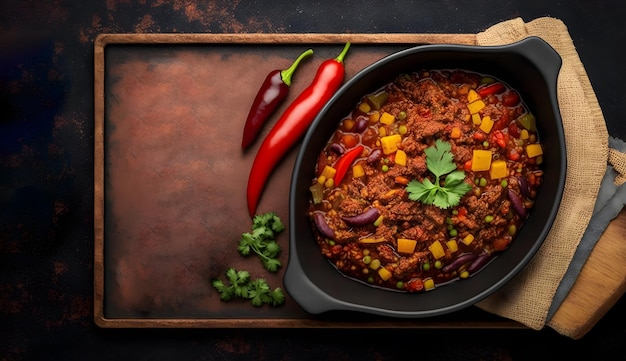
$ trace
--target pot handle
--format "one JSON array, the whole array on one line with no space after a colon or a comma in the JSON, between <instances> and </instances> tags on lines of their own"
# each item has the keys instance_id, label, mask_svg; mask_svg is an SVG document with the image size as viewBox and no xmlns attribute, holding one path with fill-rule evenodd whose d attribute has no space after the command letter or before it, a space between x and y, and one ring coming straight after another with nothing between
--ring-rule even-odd
<instances>
[{"instance_id":1,"label":"pot handle","mask_svg":"<svg viewBox=\"0 0 626 361\"><path fill-rule=\"evenodd\" d=\"M532 36L522 40L515 44L513 46L519 54L529 59L538 69L541 72L545 79L553 80L555 88L557 78L562 65L562 58L554 48L541 38L536 36Z\"/></svg>"}]
</instances>

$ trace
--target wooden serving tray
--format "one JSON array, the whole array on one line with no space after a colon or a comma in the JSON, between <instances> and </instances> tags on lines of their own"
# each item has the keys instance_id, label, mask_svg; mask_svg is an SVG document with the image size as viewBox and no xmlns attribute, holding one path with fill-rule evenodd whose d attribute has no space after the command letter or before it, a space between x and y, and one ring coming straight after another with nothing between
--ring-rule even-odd
<instances>
[{"instance_id":1,"label":"wooden serving tray","mask_svg":"<svg viewBox=\"0 0 626 361\"><path fill-rule=\"evenodd\" d=\"M476 44L475 34L102 34L95 41L95 242L94 320L101 327L401 327L426 328L523 328L521 324L488 313L474 307L452 314L429 319L392 319L351 313L333 313L317 316L306 313L288 296L282 307L254 307L244 301L222 302L210 283L213 277L223 278L228 267L250 270L253 277L264 277L272 287L282 287L282 271L272 275L262 269L257 258L239 256L237 246L241 233L250 231L251 221L246 209L245 192L249 169L260 141L245 153L240 148L243 125L251 102L268 71L286 68L298 54L310 47L316 54L302 62L294 77L290 95L263 130L266 134L282 111L310 82L320 62L338 55L346 41L353 43L345 61L347 79L369 64L391 53L420 44L441 43ZM625 288L624 275L604 275L606 293L585 288L595 276L598 260L616 256L616 248L626 253L620 242L626 224L623 213L601 239L582 275L555 319L586 331L615 303ZM266 188L257 213L275 211L288 224L288 193L291 171L298 149L297 145L278 166ZM282 248L281 260L284 266L288 261L288 230L277 238Z\"/></svg>"}]
</instances>

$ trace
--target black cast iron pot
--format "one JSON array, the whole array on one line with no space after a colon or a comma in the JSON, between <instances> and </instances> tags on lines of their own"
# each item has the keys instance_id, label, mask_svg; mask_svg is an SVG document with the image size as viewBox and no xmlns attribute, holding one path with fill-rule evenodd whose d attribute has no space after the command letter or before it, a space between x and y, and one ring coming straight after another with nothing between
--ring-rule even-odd
<instances>
[{"instance_id":1,"label":"black cast iron pot","mask_svg":"<svg viewBox=\"0 0 626 361\"><path fill-rule=\"evenodd\" d=\"M466 308L489 296L508 282L530 261L545 239L557 214L563 191L566 173L566 154L564 133L557 100L557 80L562 61L558 53L540 38L532 37L510 45L489 47L454 45L424 45L398 52L380 60L361 71L347 82L326 105L317 117L305 136L295 164L291 181L289 223L289 261L285 272L284 283L287 292L305 310L313 314L342 310L355 311L387 316L413 318L437 316ZM344 276L322 255L315 241L311 223L307 213L310 197L309 189L318 155L343 117L349 113L362 97L393 81L398 75L423 69L460 69L492 75L506 82L519 92L529 108L538 120L538 133L544 149L544 178L529 217L509 248L471 278L451 283L423 293L403 293L373 287Z\"/></svg>"}]
</instances>

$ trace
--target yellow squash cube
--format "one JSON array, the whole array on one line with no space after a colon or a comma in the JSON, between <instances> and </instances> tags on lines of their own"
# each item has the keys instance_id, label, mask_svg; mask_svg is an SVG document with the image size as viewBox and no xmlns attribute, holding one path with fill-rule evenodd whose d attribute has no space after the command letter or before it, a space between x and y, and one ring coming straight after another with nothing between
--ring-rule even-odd
<instances>
[{"instance_id":1,"label":"yellow squash cube","mask_svg":"<svg viewBox=\"0 0 626 361\"><path fill-rule=\"evenodd\" d=\"M414 252L417 242L416 240L401 238L397 240L397 249L399 253L406 253L410 254Z\"/></svg>"},{"instance_id":2,"label":"yellow squash cube","mask_svg":"<svg viewBox=\"0 0 626 361\"><path fill-rule=\"evenodd\" d=\"M480 129L484 132L488 134L491 131L494 124L494 122L491 118L490 116L486 116L482 118L480 126Z\"/></svg>"},{"instance_id":3,"label":"yellow squash cube","mask_svg":"<svg viewBox=\"0 0 626 361\"><path fill-rule=\"evenodd\" d=\"M472 168L471 166L472 171L487 171L490 169L492 157L492 154L490 150L474 150L472 160Z\"/></svg>"},{"instance_id":4,"label":"yellow squash cube","mask_svg":"<svg viewBox=\"0 0 626 361\"><path fill-rule=\"evenodd\" d=\"M395 134L386 136L380 138L383 153L387 155L396 152L398 148L397 147L398 144L401 143L401 136L398 134Z\"/></svg>"},{"instance_id":5,"label":"yellow squash cube","mask_svg":"<svg viewBox=\"0 0 626 361\"><path fill-rule=\"evenodd\" d=\"M405 152L401 150L397 150L395 156L395 163L402 166L406 166L407 162L407 156Z\"/></svg>"},{"instance_id":6,"label":"yellow squash cube","mask_svg":"<svg viewBox=\"0 0 626 361\"><path fill-rule=\"evenodd\" d=\"M484 102L483 101L479 99L480 100L477 100L468 104L468 108L470 112L470 114L476 114L486 106Z\"/></svg>"},{"instance_id":7,"label":"yellow squash cube","mask_svg":"<svg viewBox=\"0 0 626 361\"><path fill-rule=\"evenodd\" d=\"M498 179L506 177L508 175L508 171L506 163L506 161L502 160L498 160L492 162L490 170L490 175L491 179Z\"/></svg>"},{"instance_id":8,"label":"yellow squash cube","mask_svg":"<svg viewBox=\"0 0 626 361\"><path fill-rule=\"evenodd\" d=\"M448 241L447 240L446 244L450 252L453 253L458 251L458 244L456 240L453 239Z\"/></svg>"},{"instance_id":9,"label":"yellow squash cube","mask_svg":"<svg viewBox=\"0 0 626 361\"><path fill-rule=\"evenodd\" d=\"M467 97L468 103L471 103L475 101L480 99L480 95L473 89L469 89Z\"/></svg>"},{"instance_id":10,"label":"yellow squash cube","mask_svg":"<svg viewBox=\"0 0 626 361\"><path fill-rule=\"evenodd\" d=\"M439 259L446 255L442 245L439 241L435 241L428 247L430 251L435 259Z\"/></svg>"},{"instance_id":11,"label":"yellow squash cube","mask_svg":"<svg viewBox=\"0 0 626 361\"><path fill-rule=\"evenodd\" d=\"M538 143L535 143L527 145L526 150L526 152L529 158L532 158L543 154L541 145Z\"/></svg>"},{"instance_id":12,"label":"yellow squash cube","mask_svg":"<svg viewBox=\"0 0 626 361\"><path fill-rule=\"evenodd\" d=\"M352 167L352 174L353 178L359 178L364 176L365 174L365 172L362 165L361 164L357 164Z\"/></svg>"},{"instance_id":13,"label":"yellow squash cube","mask_svg":"<svg viewBox=\"0 0 626 361\"><path fill-rule=\"evenodd\" d=\"M389 113L385 112L384 111L380 117L379 122L388 125L392 124L395 120L395 116Z\"/></svg>"},{"instance_id":14,"label":"yellow squash cube","mask_svg":"<svg viewBox=\"0 0 626 361\"><path fill-rule=\"evenodd\" d=\"M460 239L462 240L460 241L466 245L470 245L474 240L474 236L472 234L468 234L464 238Z\"/></svg>"},{"instance_id":15,"label":"yellow squash cube","mask_svg":"<svg viewBox=\"0 0 626 361\"><path fill-rule=\"evenodd\" d=\"M391 278L392 274L390 271L383 267L382 267L378 269L378 273L382 280L383 279L385 281Z\"/></svg>"}]
</instances>

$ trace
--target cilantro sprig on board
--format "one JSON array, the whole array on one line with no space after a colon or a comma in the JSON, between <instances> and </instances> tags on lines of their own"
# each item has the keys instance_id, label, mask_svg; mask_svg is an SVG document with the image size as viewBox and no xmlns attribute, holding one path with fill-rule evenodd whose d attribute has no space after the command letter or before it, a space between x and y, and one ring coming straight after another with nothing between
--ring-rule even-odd
<instances>
[{"instance_id":1,"label":"cilantro sprig on board","mask_svg":"<svg viewBox=\"0 0 626 361\"><path fill-rule=\"evenodd\" d=\"M434 184L427 176L420 182L416 180L412 180L407 184L406 189L409 194L409 199L416 201L420 201L425 204L434 205L442 209L446 209L458 205L462 196L471 189L471 185L465 182L465 172L457 169L457 166L454 161L450 143L438 139L435 144L425 149L427 169L434 174L435 178ZM444 175L443 186L440 180Z\"/></svg>"},{"instance_id":2,"label":"cilantro sprig on board","mask_svg":"<svg viewBox=\"0 0 626 361\"><path fill-rule=\"evenodd\" d=\"M282 265L278 257L281 251L281 247L276 240L276 236L286 228L280 219L273 211L268 213L257 215L253 218L253 223L251 232L247 232L243 233L238 246L238 251L242 256L247 256L255 252L259 257L264 267L271 272L277 272Z\"/></svg>"},{"instance_id":3,"label":"cilantro sprig on board","mask_svg":"<svg viewBox=\"0 0 626 361\"><path fill-rule=\"evenodd\" d=\"M229 301L236 298L245 299L249 299L252 305L257 307L268 304L275 306L281 305L284 301L285 297L281 288L271 289L266 280L262 278L252 279L248 271L241 270L237 270L233 268L229 268L225 273L227 281L217 278L212 280L212 285L218 292L222 301Z\"/></svg>"}]
</instances>

